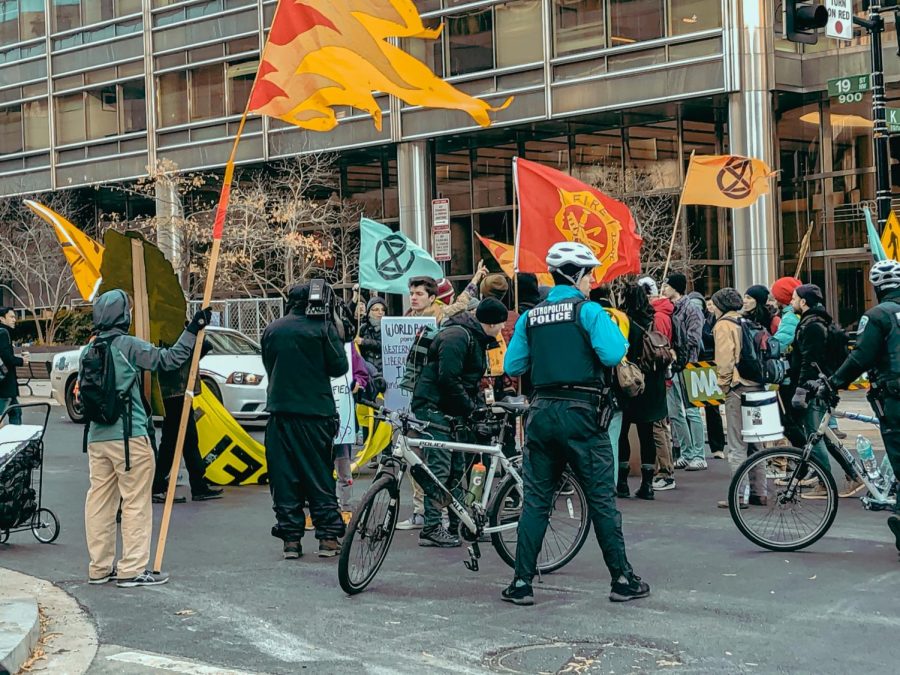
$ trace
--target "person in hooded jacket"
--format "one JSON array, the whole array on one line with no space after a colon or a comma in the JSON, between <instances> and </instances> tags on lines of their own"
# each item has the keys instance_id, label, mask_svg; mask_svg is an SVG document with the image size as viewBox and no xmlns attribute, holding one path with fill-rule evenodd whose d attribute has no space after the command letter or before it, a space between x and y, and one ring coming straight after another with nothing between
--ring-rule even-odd
<instances>
[{"instance_id":1,"label":"person in hooded jacket","mask_svg":"<svg viewBox=\"0 0 900 675\"><path fill-rule=\"evenodd\" d=\"M1 307L0 312L0 359L7 372L0 380L0 416L11 406L18 404L18 381L16 367L27 365L26 357L16 356L13 349L12 332L15 328L17 319L14 309L10 307ZM21 424L21 409L17 408L9 412L8 419L11 424Z\"/></svg>"},{"instance_id":2,"label":"person in hooded jacket","mask_svg":"<svg viewBox=\"0 0 900 675\"><path fill-rule=\"evenodd\" d=\"M711 300L705 300L702 294L696 291L688 294L689 299L697 305L704 317L702 345L700 355L700 359L707 362L714 361L715 353L715 346L713 334L713 327L717 319L710 308L712 304ZM717 459L724 459L725 437L721 413L719 406L704 407L704 416L706 424L707 438L710 449L710 456Z\"/></svg>"},{"instance_id":3,"label":"person in hooded jacket","mask_svg":"<svg viewBox=\"0 0 900 675\"><path fill-rule=\"evenodd\" d=\"M363 359L374 366L379 374L383 373L382 336L381 329L381 323L387 311L386 301L379 296L371 297L366 306L366 314L360 325L359 333L356 342Z\"/></svg>"},{"instance_id":4,"label":"person in hooded jacket","mask_svg":"<svg viewBox=\"0 0 900 675\"><path fill-rule=\"evenodd\" d=\"M469 417L475 409L482 406L479 388L487 366L486 350L492 346L506 321L509 310L496 298L486 298L479 303L474 316L467 311L447 319L430 346L428 360L417 379L411 402L411 410L418 419L445 427L453 427ZM423 459L436 478L461 500L463 495L460 483L466 469L466 456L440 448L425 448ZM450 513L450 530L444 528L441 519L442 506L426 493L424 522L419 539L419 545L445 548L459 546L458 522L454 513ZM435 430L431 433L436 440L452 440L448 434Z\"/></svg>"},{"instance_id":5,"label":"person in hooded jacket","mask_svg":"<svg viewBox=\"0 0 900 675\"><path fill-rule=\"evenodd\" d=\"M90 559L89 584L102 584L115 580L119 587L151 586L166 583L169 575L151 572L148 568L152 533L152 487L155 469L155 459L149 436L152 422L143 405L141 394L142 371L176 370L190 358L199 332L209 323L211 316L209 307L198 311L172 348L159 348L129 334L132 308L129 297L124 291L116 289L104 293L94 301L93 316L95 340L109 339L114 366L116 390L131 398L124 414L130 414L130 426L124 418L110 425L90 421L87 431L87 447L90 475L90 483L85 506L85 531ZM122 556L116 564L116 516L121 500ZM126 430L130 431L128 438L130 469L125 462Z\"/></svg>"}]
</instances>

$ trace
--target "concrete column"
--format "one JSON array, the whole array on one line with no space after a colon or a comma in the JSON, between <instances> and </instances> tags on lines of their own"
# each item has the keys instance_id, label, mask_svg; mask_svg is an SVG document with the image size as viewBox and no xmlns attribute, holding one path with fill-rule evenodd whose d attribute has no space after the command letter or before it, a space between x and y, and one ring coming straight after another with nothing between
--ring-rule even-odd
<instances>
[{"instance_id":1,"label":"concrete column","mask_svg":"<svg viewBox=\"0 0 900 675\"><path fill-rule=\"evenodd\" d=\"M427 141L411 141L397 144L397 171L399 202L400 231L423 248L430 251L431 247L430 226L430 215L432 190L429 166Z\"/></svg>"},{"instance_id":2,"label":"concrete column","mask_svg":"<svg viewBox=\"0 0 900 675\"><path fill-rule=\"evenodd\" d=\"M161 178L156 184L155 193L155 199L157 223L157 244L165 256L172 264L177 275L181 278L184 264L181 253L183 242L183 234L181 230L181 224L184 216L181 198L174 183Z\"/></svg>"},{"instance_id":3,"label":"concrete column","mask_svg":"<svg viewBox=\"0 0 900 675\"><path fill-rule=\"evenodd\" d=\"M731 58L736 59L737 90L729 96L729 139L730 153L759 158L773 168L776 164L774 143L775 127L772 89L774 85L773 21L774 13L772 0L747 0L737 5L735 13L737 35L734 43L737 49ZM761 198L751 207L733 210L733 243L735 287L741 292L754 283L772 284L777 275L777 252L779 237L780 217L776 210L777 198L774 179L771 193Z\"/></svg>"}]
</instances>

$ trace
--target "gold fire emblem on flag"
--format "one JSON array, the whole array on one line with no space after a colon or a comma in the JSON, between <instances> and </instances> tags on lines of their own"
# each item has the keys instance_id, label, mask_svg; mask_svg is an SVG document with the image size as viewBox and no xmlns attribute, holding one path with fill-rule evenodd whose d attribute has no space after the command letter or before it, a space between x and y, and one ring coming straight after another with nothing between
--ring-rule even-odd
<instances>
[{"instance_id":1,"label":"gold fire emblem on flag","mask_svg":"<svg viewBox=\"0 0 900 675\"><path fill-rule=\"evenodd\" d=\"M582 243L589 246L601 264L595 271L595 277L601 281L605 271L618 260L619 241L622 225L616 218L612 216L601 201L589 191L569 192L559 188L561 206L555 217L555 225L567 240Z\"/></svg>"}]
</instances>

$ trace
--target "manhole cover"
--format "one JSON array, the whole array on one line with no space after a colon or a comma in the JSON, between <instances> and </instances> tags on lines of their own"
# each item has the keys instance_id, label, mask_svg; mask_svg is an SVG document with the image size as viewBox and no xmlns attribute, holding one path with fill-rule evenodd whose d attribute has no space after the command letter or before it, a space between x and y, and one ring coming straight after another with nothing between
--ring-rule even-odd
<instances>
[{"instance_id":1,"label":"manhole cover","mask_svg":"<svg viewBox=\"0 0 900 675\"><path fill-rule=\"evenodd\" d=\"M675 653L635 640L619 639L604 641L557 641L507 648L486 656L485 664L495 672L522 674L556 674L569 673L574 674L615 673L632 675L660 671L684 665L682 659Z\"/></svg>"}]
</instances>

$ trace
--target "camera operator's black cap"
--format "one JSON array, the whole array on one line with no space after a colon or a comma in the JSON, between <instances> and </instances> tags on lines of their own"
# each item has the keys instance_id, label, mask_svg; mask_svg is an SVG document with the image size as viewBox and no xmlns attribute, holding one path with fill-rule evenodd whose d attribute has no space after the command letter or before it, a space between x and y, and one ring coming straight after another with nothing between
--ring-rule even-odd
<instances>
[{"instance_id":1,"label":"camera operator's black cap","mask_svg":"<svg viewBox=\"0 0 900 675\"><path fill-rule=\"evenodd\" d=\"M289 290L288 294L287 303L289 307L304 310L309 300L310 286L308 283L294 286Z\"/></svg>"}]
</instances>

